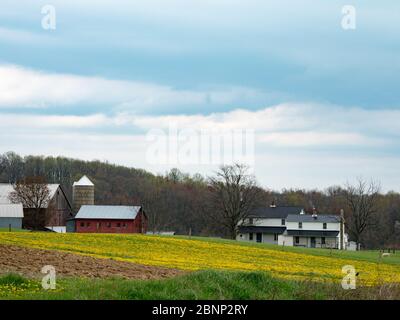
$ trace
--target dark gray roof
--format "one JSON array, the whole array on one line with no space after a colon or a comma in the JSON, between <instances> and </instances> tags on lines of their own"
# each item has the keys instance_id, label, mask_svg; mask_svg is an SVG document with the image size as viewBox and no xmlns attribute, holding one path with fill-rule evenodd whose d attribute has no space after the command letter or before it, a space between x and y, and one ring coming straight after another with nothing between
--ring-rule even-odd
<instances>
[{"instance_id":1,"label":"dark gray roof","mask_svg":"<svg viewBox=\"0 0 400 320\"><path fill-rule=\"evenodd\" d=\"M317 215L315 219L311 214L301 214L303 215L295 214L291 214L286 218L287 222L310 222L331 223L335 223L340 222L340 216L330 215Z\"/></svg>"},{"instance_id":2,"label":"dark gray roof","mask_svg":"<svg viewBox=\"0 0 400 320\"><path fill-rule=\"evenodd\" d=\"M271 227L253 226L241 226L243 227L239 227L239 233L256 233L275 234L282 234L286 229L286 227Z\"/></svg>"},{"instance_id":3,"label":"dark gray roof","mask_svg":"<svg viewBox=\"0 0 400 320\"><path fill-rule=\"evenodd\" d=\"M122 219L131 220L135 219L137 215L141 208L140 206L110 206L88 205L83 205L75 217L75 219Z\"/></svg>"},{"instance_id":4,"label":"dark gray roof","mask_svg":"<svg viewBox=\"0 0 400 320\"><path fill-rule=\"evenodd\" d=\"M326 237L337 237L339 233L339 231L329 231L309 230L287 230L288 235L293 236L299 236Z\"/></svg>"},{"instance_id":5,"label":"dark gray roof","mask_svg":"<svg viewBox=\"0 0 400 320\"><path fill-rule=\"evenodd\" d=\"M288 206L278 206L276 207L264 207L258 208L252 211L249 217L260 218L267 218L286 219L288 215L295 214L300 214L300 213L303 209L302 207Z\"/></svg>"}]
</instances>

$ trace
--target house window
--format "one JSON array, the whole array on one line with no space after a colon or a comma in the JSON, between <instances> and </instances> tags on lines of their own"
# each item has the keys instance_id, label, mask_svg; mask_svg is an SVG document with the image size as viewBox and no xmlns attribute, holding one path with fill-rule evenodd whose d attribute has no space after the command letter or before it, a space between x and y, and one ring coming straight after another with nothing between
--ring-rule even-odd
<instances>
[{"instance_id":1,"label":"house window","mask_svg":"<svg viewBox=\"0 0 400 320\"><path fill-rule=\"evenodd\" d=\"M285 223L285 219L282 219L281 221L281 225L283 225L284 227Z\"/></svg>"},{"instance_id":2,"label":"house window","mask_svg":"<svg viewBox=\"0 0 400 320\"><path fill-rule=\"evenodd\" d=\"M90 222L89 222L85 225L88 227L90 227Z\"/></svg>"},{"instance_id":3,"label":"house window","mask_svg":"<svg viewBox=\"0 0 400 320\"><path fill-rule=\"evenodd\" d=\"M126 223L123 223L122 227L123 225L123 228L126 228Z\"/></svg>"},{"instance_id":4,"label":"house window","mask_svg":"<svg viewBox=\"0 0 400 320\"><path fill-rule=\"evenodd\" d=\"M85 226L84 222L81 222L80 225L80 227L84 227Z\"/></svg>"},{"instance_id":5,"label":"house window","mask_svg":"<svg viewBox=\"0 0 400 320\"><path fill-rule=\"evenodd\" d=\"M327 229L327 223L323 223L323 229Z\"/></svg>"},{"instance_id":6,"label":"house window","mask_svg":"<svg viewBox=\"0 0 400 320\"><path fill-rule=\"evenodd\" d=\"M325 237L322 237L321 240L321 244L324 245L326 244L326 241Z\"/></svg>"},{"instance_id":7,"label":"house window","mask_svg":"<svg viewBox=\"0 0 400 320\"><path fill-rule=\"evenodd\" d=\"M302 222L299 222L298 224L298 228L301 229L302 229L302 225L303 227Z\"/></svg>"},{"instance_id":8,"label":"house window","mask_svg":"<svg viewBox=\"0 0 400 320\"><path fill-rule=\"evenodd\" d=\"M296 236L295 239L295 244L299 244L300 243L300 239L299 236Z\"/></svg>"},{"instance_id":9,"label":"house window","mask_svg":"<svg viewBox=\"0 0 400 320\"><path fill-rule=\"evenodd\" d=\"M278 234L274 234L274 241L278 241Z\"/></svg>"},{"instance_id":10,"label":"house window","mask_svg":"<svg viewBox=\"0 0 400 320\"><path fill-rule=\"evenodd\" d=\"M248 220L249 224L253 224L253 218L249 218Z\"/></svg>"},{"instance_id":11,"label":"house window","mask_svg":"<svg viewBox=\"0 0 400 320\"><path fill-rule=\"evenodd\" d=\"M249 233L249 240L252 241L253 239L253 233Z\"/></svg>"},{"instance_id":12,"label":"house window","mask_svg":"<svg viewBox=\"0 0 400 320\"><path fill-rule=\"evenodd\" d=\"M117 223L117 227L120 228L121 227L121 223Z\"/></svg>"},{"instance_id":13,"label":"house window","mask_svg":"<svg viewBox=\"0 0 400 320\"><path fill-rule=\"evenodd\" d=\"M109 228L111 228L111 223L109 221L107 224L108 229Z\"/></svg>"}]
</instances>

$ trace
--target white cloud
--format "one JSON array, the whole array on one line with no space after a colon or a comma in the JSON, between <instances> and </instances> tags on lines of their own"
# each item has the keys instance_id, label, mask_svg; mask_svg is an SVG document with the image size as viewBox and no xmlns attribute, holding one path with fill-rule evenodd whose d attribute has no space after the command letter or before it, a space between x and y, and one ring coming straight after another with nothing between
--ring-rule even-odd
<instances>
[{"instance_id":1,"label":"white cloud","mask_svg":"<svg viewBox=\"0 0 400 320\"><path fill-rule=\"evenodd\" d=\"M230 130L239 129L253 129L257 131L260 141L277 146L291 146L295 147L304 146L322 147L335 145L340 146L352 145L357 146L383 146L396 142L400 135L400 129L398 125L398 119L400 119L400 110L369 110L358 108L344 108L336 106L328 106L312 104L282 104L257 111L241 110L236 110L224 113L218 113L207 115L146 116L137 117L124 114L116 117L122 123L130 123L143 129L153 129L157 128L168 129L171 123L182 129L188 128L197 130L208 129Z\"/></svg>"},{"instance_id":2,"label":"white cloud","mask_svg":"<svg viewBox=\"0 0 400 320\"><path fill-rule=\"evenodd\" d=\"M376 143L371 143L370 139L362 134L356 133L314 132L288 132L284 133L271 133L262 135L259 140L264 143L266 143L271 146L280 147L308 147L312 146L316 147L339 146L362 146L374 144L383 142L378 140Z\"/></svg>"},{"instance_id":3,"label":"white cloud","mask_svg":"<svg viewBox=\"0 0 400 320\"><path fill-rule=\"evenodd\" d=\"M172 126L178 130L195 130L199 132L203 130L243 130L250 129L255 130L258 143L276 147L304 147L323 148L332 146L345 147L349 146L362 147L385 147L397 145L400 137L400 129L398 125L398 119L400 119L400 110L369 110L357 108L344 108L333 106L298 104L282 104L257 111L235 110L224 113L215 113L207 115L175 115L159 116L141 115L126 113L118 113L114 115L95 114L82 116L72 115L53 115L1 114L0 122L3 130L9 132L16 132L21 130L39 133L47 130L64 132L73 129L89 129L100 133L106 129L114 134L146 132L156 129L163 130L166 134Z\"/></svg>"},{"instance_id":4,"label":"white cloud","mask_svg":"<svg viewBox=\"0 0 400 320\"><path fill-rule=\"evenodd\" d=\"M234 102L239 99L256 97L261 94L251 89L239 87L211 90L181 90L166 86L149 83L128 81L112 80L96 77L80 76L64 74L51 74L10 65L0 65L0 107L11 107L18 108L23 107L38 108L81 105L92 105L114 107L120 110L142 111L154 108L171 106L175 108L185 106L198 106L210 104L225 104Z\"/></svg>"},{"instance_id":5,"label":"white cloud","mask_svg":"<svg viewBox=\"0 0 400 320\"><path fill-rule=\"evenodd\" d=\"M143 151L146 147L146 140L144 136L138 135L133 135L91 134L71 131L57 132L50 134L46 132L33 134L21 131L16 133L1 133L0 148L1 152L12 150L24 155L34 154L39 155L66 156L86 160L104 160L125 165L143 167L146 165L143 155Z\"/></svg>"},{"instance_id":6,"label":"white cloud","mask_svg":"<svg viewBox=\"0 0 400 320\"><path fill-rule=\"evenodd\" d=\"M379 181L382 185L383 191L390 191L388 190L400 191L398 180L400 173L400 168L398 165L400 157L394 155L390 156L378 152L367 155L350 152L334 152L334 151L322 153L304 152L292 152L289 150L282 152L277 152L275 150L262 155L258 155L256 159L255 174L260 180L263 186L278 190L285 188L292 188L309 189L318 188L322 189L334 185L342 185L349 181L361 176Z\"/></svg>"},{"instance_id":7,"label":"white cloud","mask_svg":"<svg viewBox=\"0 0 400 320\"><path fill-rule=\"evenodd\" d=\"M22 43L25 45L29 44L30 45L40 45L45 43L50 44L50 43L60 45L60 41L57 41L57 38L49 36L48 34L43 34L31 32L26 30L22 30L9 28L0 27L0 41L15 43Z\"/></svg>"},{"instance_id":8,"label":"white cloud","mask_svg":"<svg viewBox=\"0 0 400 320\"><path fill-rule=\"evenodd\" d=\"M10 114L0 114L0 120L1 126L9 132L16 129L30 130L34 129L35 131L49 129L57 129L61 131L66 129L87 128L97 128L107 126L110 122L108 118L104 115L100 114L85 116L63 115L30 115L24 114L20 115Z\"/></svg>"},{"instance_id":9,"label":"white cloud","mask_svg":"<svg viewBox=\"0 0 400 320\"><path fill-rule=\"evenodd\" d=\"M174 163L157 166L146 161L146 155L149 145L146 135L150 129L162 129L167 135L170 124L175 124L179 130L191 129L195 130L210 129L224 130L245 129L251 128L256 130L255 162L255 173L264 186L277 189L285 187L325 187L335 184L340 184L359 175L374 178L381 181L384 188L398 190L396 178L400 174L398 164L400 157L397 152L389 152L400 148L400 128L397 123L400 116L400 110L367 110L358 108L346 109L341 107L300 104L284 104L257 111L236 110L230 112L205 115L150 116L125 114L110 115L96 114L86 116L52 115L0 114L0 152L11 150L24 154L62 155L90 160L95 159L105 160L125 165L144 168L156 172L162 172L178 164ZM209 165L189 165L178 165L183 170L208 174L217 168Z\"/></svg>"},{"instance_id":10,"label":"white cloud","mask_svg":"<svg viewBox=\"0 0 400 320\"><path fill-rule=\"evenodd\" d=\"M256 148L255 169L255 174L261 184L265 187L276 189L296 187L301 188L323 188L333 185L341 184L358 176L371 177L382 182L383 190L395 190L400 191L397 178L400 174L399 157L375 153L370 155L356 154L349 152L334 152L320 153L297 151L291 149L279 150L275 149L261 150ZM51 134L7 133L1 132L0 147L0 152L13 150L23 155L36 154L36 155L65 156L86 160L92 160L96 159L133 167L146 169L156 173L163 173L177 164L155 165L147 162L145 156L148 145L145 135L83 134L78 132L70 131ZM210 175L216 170L216 166L206 165L189 165L178 165L181 170L192 173L199 172L206 175Z\"/></svg>"}]
</instances>

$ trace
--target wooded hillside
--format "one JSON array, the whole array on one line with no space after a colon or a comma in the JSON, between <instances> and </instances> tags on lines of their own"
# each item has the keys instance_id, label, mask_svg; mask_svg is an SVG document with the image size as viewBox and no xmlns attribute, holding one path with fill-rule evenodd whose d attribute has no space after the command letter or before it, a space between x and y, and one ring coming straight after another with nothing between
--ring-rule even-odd
<instances>
[{"instance_id":1,"label":"wooded hillside","mask_svg":"<svg viewBox=\"0 0 400 320\"><path fill-rule=\"evenodd\" d=\"M68 196L71 200L73 182L78 180L82 175L87 175L95 185L95 200L97 204L122 205L139 204L143 205L149 217L149 230L157 231L162 230L172 230L180 234L188 234L190 229L193 235L200 235L227 236L226 231L210 218L209 211L208 177L204 177L198 174L190 176L175 169L162 175L155 175L144 170L125 167L98 161L85 161L61 157L53 157L31 156L22 157L12 152L0 155L0 182L14 183L21 178L31 176L44 176L49 183L58 183L62 185ZM302 206L310 212L315 207L320 214L339 214L340 210L344 208L347 220L353 219L350 215L351 211L346 197L345 187L335 186L322 191L318 190L285 190L279 191L264 190L261 199L265 206L269 205L273 201L279 205L291 205ZM362 241L365 247L372 248L399 245L400 241L400 193L390 192L385 194L379 194L376 201L376 211L372 217L371 224L363 234Z\"/></svg>"}]
</instances>

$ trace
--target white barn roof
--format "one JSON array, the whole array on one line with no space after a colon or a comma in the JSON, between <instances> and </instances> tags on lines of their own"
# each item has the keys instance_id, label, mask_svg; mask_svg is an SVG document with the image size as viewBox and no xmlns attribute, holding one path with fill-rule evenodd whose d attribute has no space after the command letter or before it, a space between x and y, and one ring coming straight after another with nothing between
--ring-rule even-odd
<instances>
[{"instance_id":1,"label":"white barn roof","mask_svg":"<svg viewBox=\"0 0 400 320\"><path fill-rule=\"evenodd\" d=\"M79 181L75 182L74 182L73 186L94 186L94 185L86 175L84 175Z\"/></svg>"},{"instance_id":2,"label":"white barn roof","mask_svg":"<svg viewBox=\"0 0 400 320\"><path fill-rule=\"evenodd\" d=\"M4 184L0 184L0 205L3 204L12 204L11 200L9 198L10 192L11 194L14 190L13 186L10 184L6 184L2 183ZM50 199L51 199L55 196L56 192L60 185L58 184L48 184L47 186L49 190L50 194Z\"/></svg>"},{"instance_id":3,"label":"white barn roof","mask_svg":"<svg viewBox=\"0 0 400 320\"><path fill-rule=\"evenodd\" d=\"M89 205L83 205L75 217L75 219L117 219L134 220L141 208L140 206L111 206Z\"/></svg>"},{"instance_id":4,"label":"white barn roof","mask_svg":"<svg viewBox=\"0 0 400 320\"><path fill-rule=\"evenodd\" d=\"M23 212L23 208L22 204L0 204L0 218L23 218L24 216Z\"/></svg>"},{"instance_id":5,"label":"white barn roof","mask_svg":"<svg viewBox=\"0 0 400 320\"><path fill-rule=\"evenodd\" d=\"M11 184L0 184L0 204L11 204L11 202L9 198L9 194L14 190Z\"/></svg>"}]
</instances>

